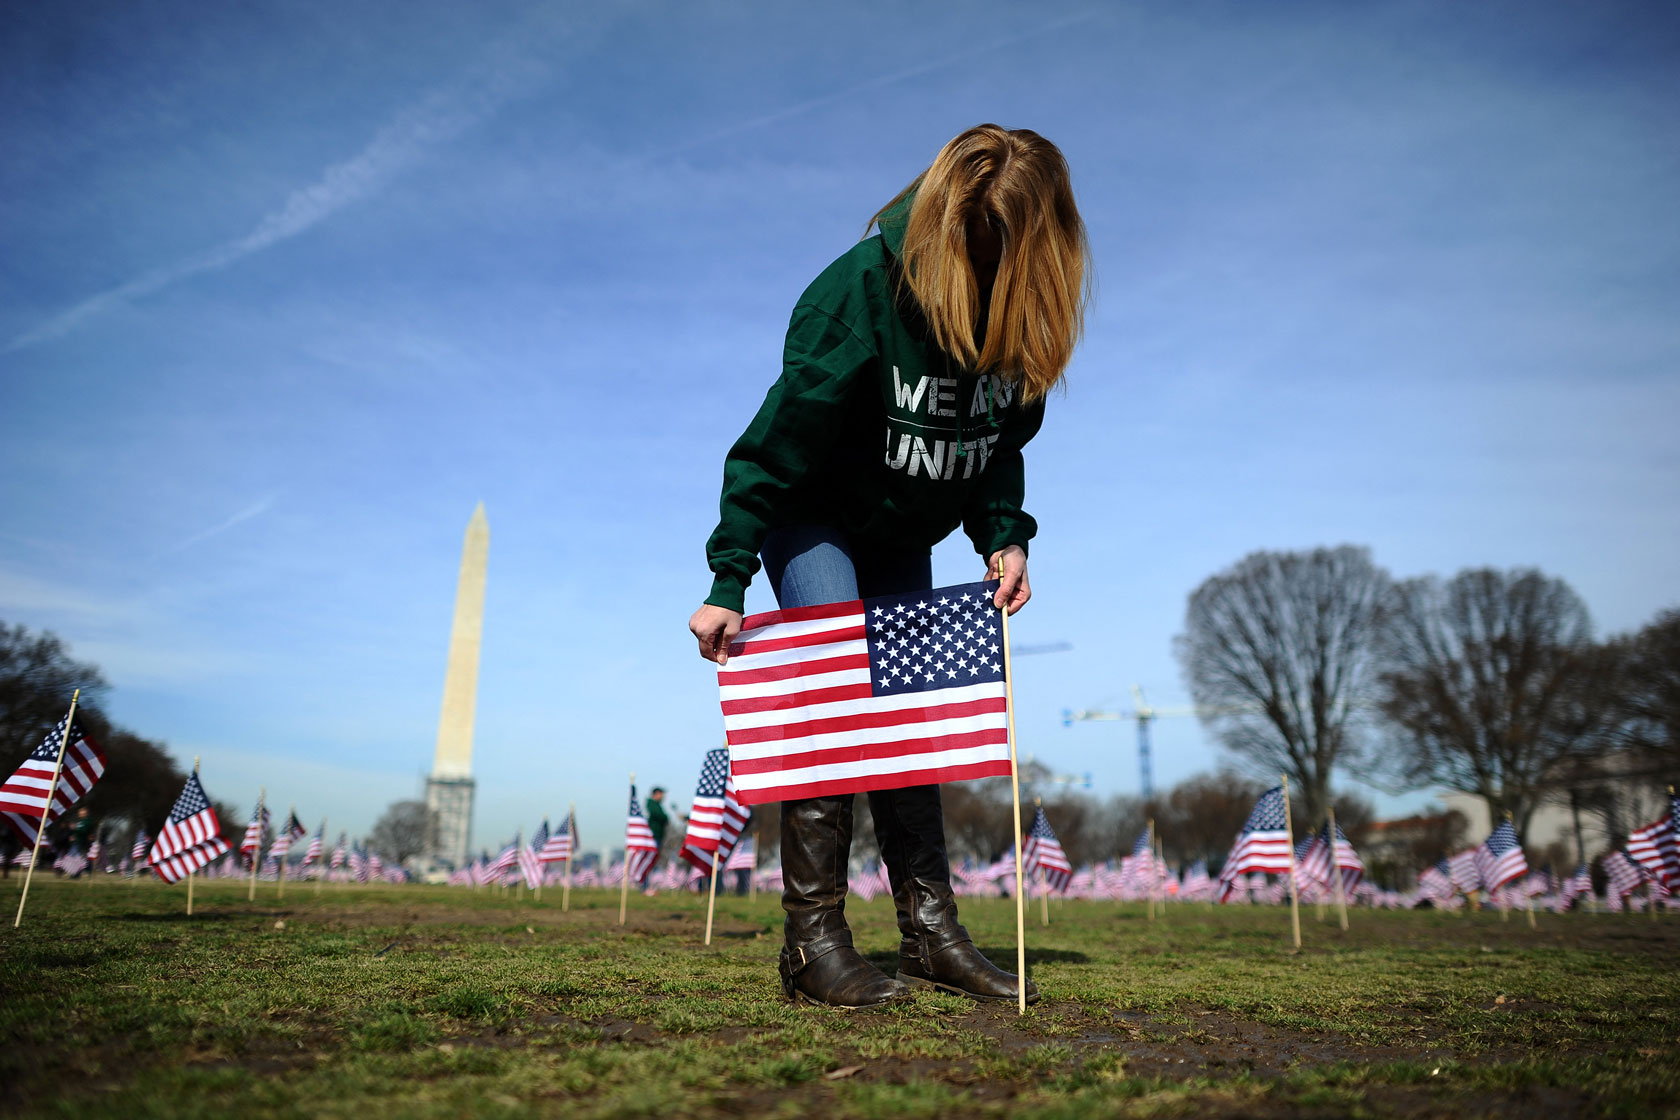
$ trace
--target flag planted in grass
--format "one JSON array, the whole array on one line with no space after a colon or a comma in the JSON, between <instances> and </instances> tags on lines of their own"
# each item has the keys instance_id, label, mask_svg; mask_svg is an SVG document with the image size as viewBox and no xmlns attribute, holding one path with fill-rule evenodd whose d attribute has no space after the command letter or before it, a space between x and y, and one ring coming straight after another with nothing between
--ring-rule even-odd
<instances>
[{"instance_id":1,"label":"flag planted in grass","mask_svg":"<svg viewBox=\"0 0 1680 1120\"><path fill-rule=\"evenodd\" d=\"M1491 891L1527 873L1528 868L1523 850L1518 842L1512 822L1503 820L1475 851L1474 857L1477 874L1484 888Z\"/></svg>"},{"instance_id":2,"label":"flag planted in grass","mask_svg":"<svg viewBox=\"0 0 1680 1120\"><path fill-rule=\"evenodd\" d=\"M558 831L551 835L541 849L540 858L545 863L571 860L576 829L575 822L575 814L569 812L567 817L562 823Z\"/></svg>"},{"instance_id":3,"label":"flag planted in grass","mask_svg":"<svg viewBox=\"0 0 1680 1120\"><path fill-rule=\"evenodd\" d=\"M27 845L33 846L44 817L49 826L96 783L105 771L106 758L94 742L86 738L77 724L71 722L66 742L66 720L62 719L0 787L0 814ZM64 758L55 789L54 783L61 747Z\"/></svg>"},{"instance_id":4,"label":"flag planted in grass","mask_svg":"<svg viewBox=\"0 0 1680 1120\"><path fill-rule=\"evenodd\" d=\"M659 849L638 801L634 784L631 784L626 827L625 857L631 882L640 882L652 865L658 854Z\"/></svg>"},{"instance_id":5,"label":"flag planted in grass","mask_svg":"<svg viewBox=\"0 0 1680 1120\"><path fill-rule=\"evenodd\" d=\"M1629 834L1627 848L1628 855L1664 885L1673 888L1680 885L1680 797L1671 794L1668 813L1654 822Z\"/></svg>"},{"instance_id":6,"label":"flag planted in grass","mask_svg":"<svg viewBox=\"0 0 1680 1120\"><path fill-rule=\"evenodd\" d=\"M176 801L149 855L149 863L154 873L165 882L174 883L231 850L220 834L219 819L202 786L197 771L191 774Z\"/></svg>"},{"instance_id":7,"label":"flag planted in grass","mask_svg":"<svg viewBox=\"0 0 1680 1120\"><path fill-rule=\"evenodd\" d=\"M1010 774L1002 641L993 581L817 606L785 609L747 617L718 675L733 776L743 805Z\"/></svg>"},{"instance_id":8,"label":"flag planted in grass","mask_svg":"<svg viewBox=\"0 0 1680 1120\"><path fill-rule=\"evenodd\" d=\"M1040 806L1036 812L1023 851L1023 873L1030 874L1035 870L1043 873L1046 884L1053 890L1065 891L1071 879L1073 869L1058 838L1051 827L1044 809Z\"/></svg>"},{"instance_id":9,"label":"flag planted in grass","mask_svg":"<svg viewBox=\"0 0 1680 1120\"><path fill-rule=\"evenodd\" d=\"M1245 884L1238 881L1237 875L1255 871L1286 874L1290 871L1293 857L1285 816L1286 806L1281 785L1265 792L1259 799L1238 835L1220 875L1220 897L1222 902L1241 890Z\"/></svg>"},{"instance_id":10,"label":"flag planted in grass","mask_svg":"<svg viewBox=\"0 0 1680 1120\"><path fill-rule=\"evenodd\" d=\"M703 872L710 872L714 851L721 865L726 863L742 831L750 818L750 810L738 800L734 783L729 773L729 753L727 748L716 748L706 752L680 856L687 863Z\"/></svg>"}]
</instances>

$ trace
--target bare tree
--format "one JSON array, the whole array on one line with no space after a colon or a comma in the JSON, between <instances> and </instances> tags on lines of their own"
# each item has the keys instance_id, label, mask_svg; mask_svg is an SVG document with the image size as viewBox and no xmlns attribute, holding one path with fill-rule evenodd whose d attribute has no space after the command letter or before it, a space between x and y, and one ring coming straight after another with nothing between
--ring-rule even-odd
<instances>
[{"instance_id":1,"label":"bare tree","mask_svg":"<svg viewBox=\"0 0 1680 1120\"><path fill-rule=\"evenodd\" d=\"M386 860L401 863L426 851L430 847L436 825L435 815L423 801L403 800L392 803L375 825L369 840L370 846L379 852Z\"/></svg>"},{"instance_id":2,"label":"bare tree","mask_svg":"<svg viewBox=\"0 0 1680 1120\"><path fill-rule=\"evenodd\" d=\"M1203 859L1214 865L1224 857L1266 787L1261 783L1228 771L1215 774L1199 774L1186 779L1171 790L1157 811L1157 827L1168 857L1184 860Z\"/></svg>"},{"instance_id":3,"label":"bare tree","mask_svg":"<svg viewBox=\"0 0 1680 1120\"><path fill-rule=\"evenodd\" d=\"M1495 814L1510 812L1519 837L1524 837L1549 781L1556 781L1564 759L1589 747L1611 712L1599 695L1599 659L1590 637L1590 620L1584 603L1566 583L1531 570L1464 570L1445 585L1432 576L1398 584L1385 631L1382 711L1391 724L1394 765L1405 780L1418 785L1433 783L1482 796Z\"/></svg>"},{"instance_id":4,"label":"bare tree","mask_svg":"<svg viewBox=\"0 0 1680 1120\"><path fill-rule=\"evenodd\" d=\"M1364 721L1362 711L1375 697L1375 657L1383 607L1392 581L1364 547L1344 546L1301 552L1255 552L1203 582L1189 597L1185 632L1175 640L1175 650L1205 725L1225 747L1242 757L1258 773L1288 773L1313 821L1321 818L1329 801L1332 770L1358 757Z\"/></svg>"},{"instance_id":5,"label":"bare tree","mask_svg":"<svg viewBox=\"0 0 1680 1120\"><path fill-rule=\"evenodd\" d=\"M1631 638L1612 644L1619 651L1617 697L1626 721L1624 727L1625 741L1646 773L1673 781L1680 769L1680 608L1665 611Z\"/></svg>"}]
</instances>

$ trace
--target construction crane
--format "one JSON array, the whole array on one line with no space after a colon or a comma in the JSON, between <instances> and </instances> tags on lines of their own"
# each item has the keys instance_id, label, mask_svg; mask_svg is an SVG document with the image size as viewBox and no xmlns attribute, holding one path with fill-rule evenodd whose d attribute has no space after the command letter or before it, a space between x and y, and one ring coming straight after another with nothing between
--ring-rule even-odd
<instances>
[{"instance_id":1,"label":"construction crane","mask_svg":"<svg viewBox=\"0 0 1680 1120\"><path fill-rule=\"evenodd\" d=\"M1201 714L1202 710L1192 707L1158 709L1148 704L1140 687L1134 683L1131 688L1136 708L1128 711L1081 710L1063 709L1063 727L1071 727L1075 721L1102 721L1135 720L1137 727L1137 746L1142 797L1147 800L1153 797L1151 750L1151 725L1158 718Z\"/></svg>"}]
</instances>

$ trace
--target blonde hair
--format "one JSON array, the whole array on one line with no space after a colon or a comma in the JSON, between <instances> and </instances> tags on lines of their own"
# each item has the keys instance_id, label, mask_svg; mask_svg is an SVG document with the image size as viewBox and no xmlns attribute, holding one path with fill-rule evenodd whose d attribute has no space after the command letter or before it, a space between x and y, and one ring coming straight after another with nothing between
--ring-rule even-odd
<instances>
[{"instance_id":1,"label":"blonde hair","mask_svg":"<svg viewBox=\"0 0 1680 1120\"><path fill-rule=\"evenodd\" d=\"M1081 333L1089 293L1088 246L1085 229L1074 202L1067 163L1057 147L1033 131L983 124L963 132L945 145L930 166L870 220L872 225L914 191L900 254L902 283L909 286L940 348L968 369L997 372L1017 382L1025 401L1040 399L1061 380ZM984 220L1002 237L1002 250L980 346L975 343L981 302L979 286L968 250L968 225Z\"/></svg>"}]
</instances>

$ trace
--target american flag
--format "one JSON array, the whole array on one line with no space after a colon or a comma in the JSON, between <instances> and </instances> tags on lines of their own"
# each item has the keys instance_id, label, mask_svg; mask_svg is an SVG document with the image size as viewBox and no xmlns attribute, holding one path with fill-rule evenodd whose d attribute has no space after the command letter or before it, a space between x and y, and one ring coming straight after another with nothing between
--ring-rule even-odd
<instances>
[{"instance_id":1,"label":"american flag","mask_svg":"<svg viewBox=\"0 0 1680 1120\"><path fill-rule=\"evenodd\" d=\"M1604 857L1603 863L1608 879L1609 894L1618 898L1624 898L1634 892L1641 884L1643 878L1637 865L1622 850L1613 850Z\"/></svg>"},{"instance_id":2,"label":"american flag","mask_svg":"<svg viewBox=\"0 0 1680 1120\"><path fill-rule=\"evenodd\" d=\"M53 730L0 787L0 813L27 845L33 845L44 815L49 826L93 786L104 772L107 760L96 744L85 737L78 724L70 724L68 744L65 740L66 719L61 719ZM59 769L59 753L62 744L64 748L62 768L55 788L53 782L55 769ZM49 791L53 803L48 806Z\"/></svg>"},{"instance_id":3,"label":"american flag","mask_svg":"<svg viewBox=\"0 0 1680 1120\"><path fill-rule=\"evenodd\" d=\"M1147 827L1140 831L1130 855L1122 857L1120 869L1120 884L1123 893L1140 896L1152 890L1156 877L1152 830Z\"/></svg>"},{"instance_id":4,"label":"american flag","mask_svg":"<svg viewBox=\"0 0 1680 1120\"><path fill-rule=\"evenodd\" d=\"M1680 885L1680 797L1671 794L1669 812L1658 820L1630 834L1628 838L1627 851L1630 857L1645 868L1660 882L1671 889Z\"/></svg>"},{"instance_id":5,"label":"american flag","mask_svg":"<svg viewBox=\"0 0 1680 1120\"><path fill-rule=\"evenodd\" d=\"M270 815L266 806L259 803L258 812L251 818L239 848L241 858L251 864L255 864L270 832Z\"/></svg>"},{"instance_id":6,"label":"american flag","mask_svg":"<svg viewBox=\"0 0 1680 1120\"><path fill-rule=\"evenodd\" d=\"M712 864L712 853L716 851L720 868L724 866L750 816L750 810L737 800L734 783L729 773L729 753L726 747L706 751L680 857L701 872L709 874Z\"/></svg>"},{"instance_id":7,"label":"american flag","mask_svg":"<svg viewBox=\"0 0 1680 1120\"><path fill-rule=\"evenodd\" d=\"M198 775L195 771L188 779L157 839L151 850L149 858L154 863L200 846L221 833L219 819L202 786Z\"/></svg>"},{"instance_id":8,"label":"american flag","mask_svg":"<svg viewBox=\"0 0 1680 1120\"><path fill-rule=\"evenodd\" d=\"M321 858L324 847L324 820L317 833L313 836L300 865L306 868Z\"/></svg>"},{"instance_id":9,"label":"american flag","mask_svg":"<svg viewBox=\"0 0 1680 1120\"><path fill-rule=\"evenodd\" d=\"M1311 882L1334 888L1331 876L1332 846L1329 837L1328 821L1313 837L1309 846L1298 862L1298 874L1304 874ZM1344 893L1350 893L1356 889L1364 874L1365 866L1338 824L1334 846L1334 863L1341 871Z\"/></svg>"},{"instance_id":10,"label":"american flag","mask_svg":"<svg viewBox=\"0 0 1680 1120\"><path fill-rule=\"evenodd\" d=\"M657 856L659 850L636 796L636 790L633 783L630 790L626 829L625 856L627 871L631 882L640 882L652 865Z\"/></svg>"},{"instance_id":11,"label":"american flag","mask_svg":"<svg viewBox=\"0 0 1680 1120\"><path fill-rule=\"evenodd\" d=\"M384 862L381 856L375 851L370 850L367 855L362 877L364 881L368 879L377 879L382 877Z\"/></svg>"},{"instance_id":12,"label":"american flag","mask_svg":"<svg viewBox=\"0 0 1680 1120\"><path fill-rule=\"evenodd\" d=\"M307 835L306 830L296 816L295 810L290 813L286 823L275 838L271 851L270 856L283 862L288 854L293 841Z\"/></svg>"},{"instance_id":13,"label":"american flag","mask_svg":"<svg viewBox=\"0 0 1680 1120\"><path fill-rule=\"evenodd\" d=\"M352 846L346 856L346 872L359 881L366 881L366 858L359 846Z\"/></svg>"},{"instance_id":14,"label":"american flag","mask_svg":"<svg viewBox=\"0 0 1680 1120\"><path fill-rule=\"evenodd\" d=\"M130 860L139 861L146 858L150 839L143 825L138 831L129 855Z\"/></svg>"},{"instance_id":15,"label":"american flag","mask_svg":"<svg viewBox=\"0 0 1680 1120\"><path fill-rule=\"evenodd\" d=\"M747 618L718 677L732 771L743 804L1009 775L1003 659L997 609L991 606L994 582L764 613Z\"/></svg>"},{"instance_id":16,"label":"american flag","mask_svg":"<svg viewBox=\"0 0 1680 1120\"><path fill-rule=\"evenodd\" d=\"M1467 849L1449 857L1448 861L1450 878L1453 884L1459 891L1467 896L1481 889L1482 885L1477 860L1477 849Z\"/></svg>"},{"instance_id":17,"label":"american flag","mask_svg":"<svg viewBox=\"0 0 1680 1120\"><path fill-rule=\"evenodd\" d=\"M746 870L751 871L756 870L756 844L753 836L749 835L739 843L729 857L724 869L728 871Z\"/></svg>"},{"instance_id":18,"label":"american flag","mask_svg":"<svg viewBox=\"0 0 1680 1120\"><path fill-rule=\"evenodd\" d=\"M1584 894L1591 898L1593 889L1590 871L1586 865L1582 864L1577 869L1575 873L1563 882L1559 891L1560 905L1566 908L1578 897Z\"/></svg>"},{"instance_id":19,"label":"american flag","mask_svg":"<svg viewBox=\"0 0 1680 1120\"><path fill-rule=\"evenodd\" d=\"M1442 901L1453 896L1454 892L1450 868L1447 860L1443 859L1419 875L1419 888L1421 893L1435 901Z\"/></svg>"},{"instance_id":20,"label":"american flag","mask_svg":"<svg viewBox=\"0 0 1680 1120\"><path fill-rule=\"evenodd\" d=\"M347 857L346 852L347 838L346 833L342 832L330 857L329 870L336 870L344 866Z\"/></svg>"},{"instance_id":21,"label":"american flag","mask_svg":"<svg viewBox=\"0 0 1680 1120\"><path fill-rule=\"evenodd\" d=\"M519 848L518 843L509 843L499 854L486 870L486 875L490 880L515 868L517 864Z\"/></svg>"},{"instance_id":22,"label":"american flag","mask_svg":"<svg viewBox=\"0 0 1680 1120\"><path fill-rule=\"evenodd\" d=\"M1484 887L1489 890L1493 890L1526 873L1528 869L1523 851L1518 841L1511 821L1505 819L1475 851L1476 871Z\"/></svg>"},{"instance_id":23,"label":"american flag","mask_svg":"<svg viewBox=\"0 0 1680 1120\"><path fill-rule=\"evenodd\" d=\"M89 865L96 869L99 867L100 858L103 851L103 835L102 831L94 837L86 856Z\"/></svg>"},{"instance_id":24,"label":"american flag","mask_svg":"<svg viewBox=\"0 0 1680 1120\"><path fill-rule=\"evenodd\" d=\"M1235 878L1241 873L1259 871L1287 874L1291 870L1293 856L1285 820L1285 805L1283 791L1280 785L1266 791L1258 800L1248 819L1237 837L1220 875L1220 898L1224 901L1242 889Z\"/></svg>"},{"instance_id":25,"label":"american flag","mask_svg":"<svg viewBox=\"0 0 1680 1120\"><path fill-rule=\"evenodd\" d=\"M1043 807L1039 807L1036 812L1023 851L1023 868L1025 875L1037 870L1043 871L1046 884L1053 890L1065 891L1072 876L1072 867L1059 841L1049 823Z\"/></svg>"},{"instance_id":26,"label":"american flag","mask_svg":"<svg viewBox=\"0 0 1680 1120\"><path fill-rule=\"evenodd\" d=\"M219 820L203 788L198 774L194 772L189 777L149 854L149 861L154 873L165 882L173 883L227 852L230 848L221 837Z\"/></svg>"},{"instance_id":27,"label":"american flag","mask_svg":"<svg viewBox=\"0 0 1680 1120\"><path fill-rule=\"evenodd\" d=\"M545 819L540 829L533 836L529 844L520 849L518 858L520 870L528 888L534 890L541 886L543 868L540 854L548 839L548 824Z\"/></svg>"},{"instance_id":28,"label":"american flag","mask_svg":"<svg viewBox=\"0 0 1680 1120\"><path fill-rule=\"evenodd\" d=\"M1197 860L1191 866L1186 874L1183 885L1183 896L1187 898L1199 899L1207 897L1212 889L1212 881L1208 873L1205 860Z\"/></svg>"},{"instance_id":29,"label":"american flag","mask_svg":"<svg viewBox=\"0 0 1680 1120\"><path fill-rule=\"evenodd\" d=\"M558 831L551 835L541 851L541 860L546 863L571 860L575 831L575 814L570 811Z\"/></svg>"}]
</instances>

